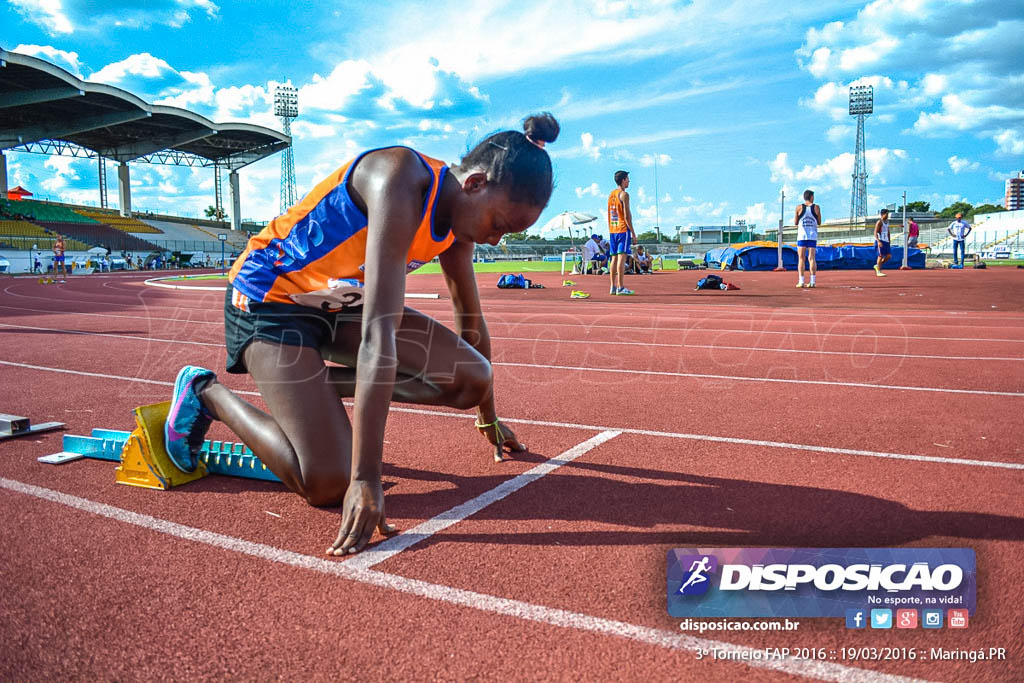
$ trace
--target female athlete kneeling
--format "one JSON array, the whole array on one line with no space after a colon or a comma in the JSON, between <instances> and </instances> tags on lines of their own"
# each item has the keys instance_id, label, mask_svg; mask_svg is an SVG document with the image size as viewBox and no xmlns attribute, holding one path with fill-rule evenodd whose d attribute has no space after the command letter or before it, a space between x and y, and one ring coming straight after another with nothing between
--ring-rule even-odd
<instances>
[{"instance_id":1,"label":"female athlete kneeling","mask_svg":"<svg viewBox=\"0 0 1024 683\"><path fill-rule=\"evenodd\" d=\"M560 126L547 113L525 119L524 132L504 131L488 136L453 168L403 146L367 151L337 170L294 207L255 236L231 269L225 303L227 372L251 374L270 413L264 413L232 393L210 370L187 365L178 375L165 432L167 450L179 468L192 472L211 420L222 420L285 485L315 506L342 504L340 531L327 552L334 555L359 552L378 528L384 535L395 531L386 521L381 477L384 430L391 401L467 409L477 407L477 426L496 449L496 460L502 459L503 448L526 450L496 416L488 332L482 314L471 260L475 242L496 245L504 234L523 231L536 221L552 193L552 166L543 144L556 140ZM438 256L453 301L455 332L404 304L406 274ZM352 424L338 396L355 398ZM326 366L326 360L346 367Z\"/></svg>"}]
</instances>

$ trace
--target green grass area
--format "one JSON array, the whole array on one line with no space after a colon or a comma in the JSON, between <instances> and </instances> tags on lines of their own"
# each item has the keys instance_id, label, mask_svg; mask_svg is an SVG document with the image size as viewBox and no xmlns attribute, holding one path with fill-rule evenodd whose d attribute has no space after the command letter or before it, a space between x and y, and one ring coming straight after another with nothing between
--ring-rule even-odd
<instances>
[{"instance_id":1,"label":"green grass area","mask_svg":"<svg viewBox=\"0 0 1024 683\"><path fill-rule=\"evenodd\" d=\"M202 275L194 275L169 278L160 281L169 282L184 282L204 280L225 281L228 277L224 274L206 274Z\"/></svg>"},{"instance_id":2,"label":"green grass area","mask_svg":"<svg viewBox=\"0 0 1024 683\"><path fill-rule=\"evenodd\" d=\"M985 260L983 260L987 267L1008 266L1013 266L1024 265L1024 260L1017 259Z\"/></svg>"},{"instance_id":3,"label":"green grass area","mask_svg":"<svg viewBox=\"0 0 1024 683\"><path fill-rule=\"evenodd\" d=\"M561 268L561 262L527 261L499 261L490 263L474 263L474 271L478 273L521 273L544 272L559 272ZM224 280L227 276L219 274L206 274L208 275L188 276L178 277L166 280L166 282L185 282L199 280ZM412 274L436 274L441 272L440 263L427 263ZM677 263L674 259L665 261L666 270L677 270Z\"/></svg>"}]
</instances>

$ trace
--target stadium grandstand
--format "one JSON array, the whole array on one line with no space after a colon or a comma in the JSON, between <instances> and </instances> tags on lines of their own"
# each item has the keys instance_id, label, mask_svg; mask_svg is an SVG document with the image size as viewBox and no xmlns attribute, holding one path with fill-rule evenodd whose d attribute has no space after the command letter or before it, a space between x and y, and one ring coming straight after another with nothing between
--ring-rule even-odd
<instances>
[{"instance_id":1,"label":"stadium grandstand","mask_svg":"<svg viewBox=\"0 0 1024 683\"><path fill-rule=\"evenodd\" d=\"M215 123L194 112L175 107L150 104L120 88L82 80L45 60L0 49L0 249L12 264L12 272L31 269L29 251L49 251L57 235L64 235L69 255L98 247L113 251L156 252L175 250L220 251L220 234L227 236L225 247L234 253L240 250L249 236L242 226L239 169L289 147L290 137L266 127L243 123ZM218 216L227 216L230 222L209 222L162 216L156 221L131 210L131 162L209 168L215 179L214 205ZM32 192L8 186L6 155L13 153L60 155L97 160L98 208L30 198ZM117 163L117 209L107 199L106 161ZM220 175L226 171L229 203L225 208Z\"/></svg>"}]
</instances>

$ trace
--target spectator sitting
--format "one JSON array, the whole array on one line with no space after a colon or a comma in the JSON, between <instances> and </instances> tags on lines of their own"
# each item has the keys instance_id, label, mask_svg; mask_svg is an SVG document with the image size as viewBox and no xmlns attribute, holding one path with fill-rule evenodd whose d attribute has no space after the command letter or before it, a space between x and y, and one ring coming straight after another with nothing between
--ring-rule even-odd
<instances>
[{"instance_id":1,"label":"spectator sitting","mask_svg":"<svg viewBox=\"0 0 1024 683\"><path fill-rule=\"evenodd\" d=\"M583 245L583 270L585 275L589 267L592 267L594 273L600 273L608 261L608 255L601 245L601 236L597 234L593 234L590 239Z\"/></svg>"},{"instance_id":2,"label":"spectator sitting","mask_svg":"<svg viewBox=\"0 0 1024 683\"><path fill-rule=\"evenodd\" d=\"M652 259L650 255L642 245L637 245L636 249L636 253L633 258L635 263L636 272L650 274L652 273Z\"/></svg>"}]
</instances>

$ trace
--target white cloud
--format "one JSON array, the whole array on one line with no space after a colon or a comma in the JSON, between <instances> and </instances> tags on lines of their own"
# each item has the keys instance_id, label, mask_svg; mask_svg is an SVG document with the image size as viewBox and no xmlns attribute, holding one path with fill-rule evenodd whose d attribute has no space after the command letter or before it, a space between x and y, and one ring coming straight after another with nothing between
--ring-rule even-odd
<instances>
[{"instance_id":1,"label":"white cloud","mask_svg":"<svg viewBox=\"0 0 1024 683\"><path fill-rule=\"evenodd\" d=\"M671 156L664 154L650 155L652 154L644 154L639 160L640 164L645 167L653 166L656 162L660 166L666 166L670 164L672 160Z\"/></svg>"},{"instance_id":2,"label":"white cloud","mask_svg":"<svg viewBox=\"0 0 1024 683\"><path fill-rule=\"evenodd\" d=\"M575 187L576 197L581 198L588 195L596 197L600 195L601 191L600 188L596 182L587 187Z\"/></svg>"},{"instance_id":3,"label":"white cloud","mask_svg":"<svg viewBox=\"0 0 1024 683\"><path fill-rule=\"evenodd\" d=\"M744 213L739 219L745 220L748 226L756 226L762 229L770 225L774 226L777 225L777 216L773 215L773 212L767 208L765 202L760 202L747 206Z\"/></svg>"},{"instance_id":4,"label":"white cloud","mask_svg":"<svg viewBox=\"0 0 1024 683\"><path fill-rule=\"evenodd\" d=\"M922 112L913 126L914 131L926 135L942 135L957 131L965 131L1001 123L1024 122L1024 109L1015 109L1001 105L992 105L981 107L972 106L964 101L959 95L949 94L942 97L942 111L930 113Z\"/></svg>"},{"instance_id":5,"label":"white cloud","mask_svg":"<svg viewBox=\"0 0 1024 683\"><path fill-rule=\"evenodd\" d=\"M948 158L947 161L952 171L956 174L966 171L976 171L980 168L980 164L977 162L971 162L967 159L953 155Z\"/></svg>"},{"instance_id":6,"label":"white cloud","mask_svg":"<svg viewBox=\"0 0 1024 683\"><path fill-rule=\"evenodd\" d=\"M826 132L826 139L834 144L847 143L854 139L855 133L854 127L846 125L833 125Z\"/></svg>"},{"instance_id":7,"label":"white cloud","mask_svg":"<svg viewBox=\"0 0 1024 683\"><path fill-rule=\"evenodd\" d=\"M831 158L819 164L808 164L799 170L795 170L789 165L788 153L780 152L769 164L772 183L783 183L787 196L794 196L805 189L814 189L819 192L840 188L849 189L852 185L852 175L855 161L853 153L847 152ZM908 157L906 151L901 149L876 148L864 150L869 178L882 183L887 182L887 173L899 167ZM809 188L801 185L815 185Z\"/></svg>"},{"instance_id":8,"label":"white cloud","mask_svg":"<svg viewBox=\"0 0 1024 683\"><path fill-rule=\"evenodd\" d=\"M337 64L326 77L314 73L310 83L300 87L298 92L300 104L303 109L318 109L332 111L339 110L347 98L355 94L368 85L369 64L363 60L346 60Z\"/></svg>"},{"instance_id":9,"label":"white cloud","mask_svg":"<svg viewBox=\"0 0 1024 683\"><path fill-rule=\"evenodd\" d=\"M51 36L72 34L75 28L66 14L61 0L10 0L11 5L27 20L40 26Z\"/></svg>"},{"instance_id":10,"label":"white cloud","mask_svg":"<svg viewBox=\"0 0 1024 683\"><path fill-rule=\"evenodd\" d=\"M581 144L583 154L596 161L601 157L602 150L606 147L607 143L603 141L598 142L595 144L593 134L584 131L581 135Z\"/></svg>"},{"instance_id":11,"label":"white cloud","mask_svg":"<svg viewBox=\"0 0 1024 683\"><path fill-rule=\"evenodd\" d=\"M1021 5L994 0L914 0L910 2L875 0L864 6L851 21L830 23L819 29L811 27L797 53L799 64L815 78L828 79L805 104L830 114L837 121L847 114L846 87L851 84L872 84L875 88L876 111L883 110L877 120L901 110L912 110L917 114L911 133L932 137L970 132L993 141L1001 154L1012 154L1014 147L999 140L1024 138L1024 76L1020 68L1020 36L1024 31L1024 12Z\"/></svg>"},{"instance_id":12,"label":"white cloud","mask_svg":"<svg viewBox=\"0 0 1024 683\"><path fill-rule=\"evenodd\" d=\"M164 77L170 73L177 73L165 60L158 58L147 52L132 55L120 61L111 63L90 75L89 80L94 82L115 85L120 85L133 75L147 79L155 79Z\"/></svg>"},{"instance_id":13,"label":"white cloud","mask_svg":"<svg viewBox=\"0 0 1024 683\"><path fill-rule=\"evenodd\" d=\"M1017 156L1024 155L1024 133L1019 129L1004 129L995 134L993 138L997 144L999 153L1006 155Z\"/></svg>"},{"instance_id":14,"label":"white cloud","mask_svg":"<svg viewBox=\"0 0 1024 683\"><path fill-rule=\"evenodd\" d=\"M55 64L63 68L79 78L82 78L81 68L82 68L78 53L65 51L51 46L47 46L26 44L21 44L11 50L14 52L40 58Z\"/></svg>"},{"instance_id":15,"label":"white cloud","mask_svg":"<svg viewBox=\"0 0 1024 683\"><path fill-rule=\"evenodd\" d=\"M60 193L68 186L69 181L76 180L80 177L74 167L78 159L72 157L56 156L50 156L44 164L44 168L52 170L52 174L41 181L42 187L48 191L55 194Z\"/></svg>"}]
</instances>

